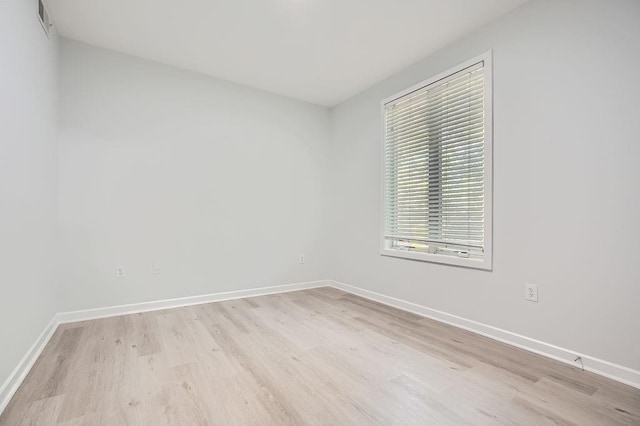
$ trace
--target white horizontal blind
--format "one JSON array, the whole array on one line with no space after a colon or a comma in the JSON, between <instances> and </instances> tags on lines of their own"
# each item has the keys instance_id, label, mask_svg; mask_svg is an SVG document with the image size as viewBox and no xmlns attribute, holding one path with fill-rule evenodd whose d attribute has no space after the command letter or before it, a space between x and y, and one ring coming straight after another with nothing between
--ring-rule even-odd
<instances>
[{"instance_id":1,"label":"white horizontal blind","mask_svg":"<svg viewBox=\"0 0 640 426\"><path fill-rule=\"evenodd\" d=\"M388 247L403 250L416 251L482 259L484 254L484 228L485 88L485 64L481 62L384 105L385 123L385 240Z\"/></svg>"}]
</instances>

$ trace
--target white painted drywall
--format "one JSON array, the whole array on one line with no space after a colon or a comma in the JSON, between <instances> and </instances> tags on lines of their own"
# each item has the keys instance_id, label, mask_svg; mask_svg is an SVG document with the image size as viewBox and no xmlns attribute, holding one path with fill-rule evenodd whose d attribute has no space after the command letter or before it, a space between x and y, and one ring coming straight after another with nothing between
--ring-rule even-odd
<instances>
[{"instance_id":1,"label":"white painted drywall","mask_svg":"<svg viewBox=\"0 0 640 426\"><path fill-rule=\"evenodd\" d=\"M51 4L52 13L58 23L61 35L95 45L182 68L203 72L212 76L327 106L334 105L396 71L522 4L526 0L413 0L391 1L351 0L260 0L224 1L196 0L159 2L155 0L53 0Z\"/></svg>"},{"instance_id":2,"label":"white painted drywall","mask_svg":"<svg viewBox=\"0 0 640 426\"><path fill-rule=\"evenodd\" d=\"M637 123L640 117L640 1L542 0L530 3L336 107L332 112L333 237L333 279L484 323L640 370L640 272L637 265L640 258L640 190L640 143ZM494 54L494 270L489 272L379 256L380 202L380 101L401 90L492 48ZM539 304L524 301L525 281L539 285Z\"/></svg>"},{"instance_id":3,"label":"white painted drywall","mask_svg":"<svg viewBox=\"0 0 640 426\"><path fill-rule=\"evenodd\" d=\"M56 77L56 37L54 32L48 39L38 19L36 1L0 0L0 325L0 387L55 314L55 251L56 183L55 110L57 86Z\"/></svg>"},{"instance_id":4,"label":"white painted drywall","mask_svg":"<svg viewBox=\"0 0 640 426\"><path fill-rule=\"evenodd\" d=\"M60 39L59 210L62 244L60 301L62 311L108 306L323 279L327 268L322 247L326 201L329 117L328 109L293 100L69 40ZM125 278L115 278L116 265L125 265ZM161 265L161 275L151 275L154 261ZM305 265L298 264L298 254L306 255Z\"/></svg>"}]
</instances>

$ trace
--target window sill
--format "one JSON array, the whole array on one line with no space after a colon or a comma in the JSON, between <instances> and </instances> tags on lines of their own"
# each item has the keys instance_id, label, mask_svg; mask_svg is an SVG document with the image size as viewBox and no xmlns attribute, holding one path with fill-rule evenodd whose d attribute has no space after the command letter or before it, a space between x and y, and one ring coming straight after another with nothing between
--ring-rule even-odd
<instances>
[{"instance_id":1,"label":"window sill","mask_svg":"<svg viewBox=\"0 0 640 426\"><path fill-rule=\"evenodd\" d=\"M426 262L436 263L491 271L492 270L491 259L486 257L482 260L456 257L448 255L425 253L383 248L379 253L383 256L402 258Z\"/></svg>"}]
</instances>

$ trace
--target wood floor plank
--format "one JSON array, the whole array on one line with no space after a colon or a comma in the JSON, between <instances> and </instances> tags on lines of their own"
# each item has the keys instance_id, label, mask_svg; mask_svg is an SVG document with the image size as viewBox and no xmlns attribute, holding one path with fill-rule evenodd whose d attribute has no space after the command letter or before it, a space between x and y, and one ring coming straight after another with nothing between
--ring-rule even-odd
<instances>
[{"instance_id":1,"label":"wood floor plank","mask_svg":"<svg viewBox=\"0 0 640 426\"><path fill-rule=\"evenodd\" d=\"M262 425L393 424L640 425L640 394L639 390L491 339L331 288L307 290L73 323L60 326L0 418L0 426L13 425Z\"/></svg>"}]
</instances>

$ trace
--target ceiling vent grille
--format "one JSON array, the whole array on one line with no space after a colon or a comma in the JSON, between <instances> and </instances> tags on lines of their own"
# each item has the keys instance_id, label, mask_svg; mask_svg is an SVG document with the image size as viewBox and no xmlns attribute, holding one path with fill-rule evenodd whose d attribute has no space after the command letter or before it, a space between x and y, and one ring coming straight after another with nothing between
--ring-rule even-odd
<instances>
[{"instance_id":1,"label":"ceiling vent grille","mask_svg":"<svg viewBox=\"0 0 640 426\"><path fill-rule=\"evenodd\" d=\"M50 20L49 15L44 4L42 0L38 0L38 14L40 22L47 36L49 36L50 28L52 25Z\"/></svg>"}]
</instances>

